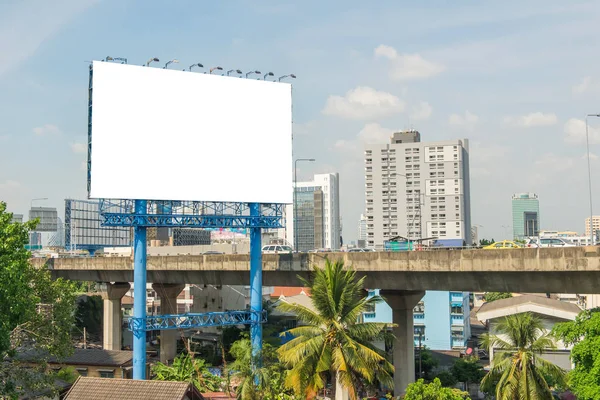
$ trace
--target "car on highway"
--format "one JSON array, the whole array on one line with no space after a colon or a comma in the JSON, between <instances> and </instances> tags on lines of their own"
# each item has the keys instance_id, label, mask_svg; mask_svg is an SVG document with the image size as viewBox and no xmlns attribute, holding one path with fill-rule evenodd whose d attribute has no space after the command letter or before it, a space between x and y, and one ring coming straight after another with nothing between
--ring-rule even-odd
<instances>
[{"instance_id":1,"label":"car on highway","mask_svg":"<svg viewBox=\"0 0 600 400\"><path fill-rule=\"evenodd\" d=\"M225 254L224 252L213 250L209 250L202 253L204 255L221 255Z\"/></svg>"},{"instance_id":2,"label":"car on highway","mask_svg":"<svg viewBox=\"0 0 600 400\"><path fill-rule=\"evenodd\" d=\"M291 246L285 245L266 245L262 247L262 253L265 254L292 254L293 250Z\"/></svg>"},{"instance_id":3,"label":"car on highway","mask_svg":"<svg viewBox=\"0 0 600 400\"><path fill-rule=\"evenodd\" d=\"M351 248L350 250L349 248L347 252L372 252L376 251L375 249L367 248Z\"/></svg>"},{"instance_id":4,"label":"car on highway","mask_svg":"<svg viewBox=\"0 0 600 400\"><path fill-rule=\"evenodd\" d=\"M527 240L526 247L534 248L541 247L576 247L576 245L562 238L539 238L534 237ZM541 241L541 245L540 247L540 243Z\"/></svg>"},{"instance_id":5,"label":"car on highway","mask_svg":"<svg viewBox=\"0 0 600 400\"><path fill-rule=\"evenodd\" d=\"M515 242L514 241L504 240L504 241L492 243L491 245L485 246L484 245L483 249L508 249L521 248L522 246Z\"/></svg>"}]
</instances>

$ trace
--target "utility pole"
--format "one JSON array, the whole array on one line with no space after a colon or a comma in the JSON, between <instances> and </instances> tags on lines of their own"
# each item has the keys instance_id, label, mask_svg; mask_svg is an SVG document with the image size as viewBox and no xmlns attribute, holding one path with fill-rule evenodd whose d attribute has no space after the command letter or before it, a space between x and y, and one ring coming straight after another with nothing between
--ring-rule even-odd
<instances>
[{"instance_id":1,"label":"utility pole","mask_svg":"<svg viewBox=\"0 0 600 400\"><path fill-rule=\"evenodd\" d=\"M86 327L83 327L83 348L86 349L87 349L87 342L86 338L87 334Z\"/></svg>"},{"instance_id":2,"label":"utility pole","mask_svg":"<svg viewBox=\"0 0 600 400\"><path fill-rule=\"evenodd\" d=\"M422 376L422 329L419 329L419 377L421 380Z\"/></svg>"}]
</instances>

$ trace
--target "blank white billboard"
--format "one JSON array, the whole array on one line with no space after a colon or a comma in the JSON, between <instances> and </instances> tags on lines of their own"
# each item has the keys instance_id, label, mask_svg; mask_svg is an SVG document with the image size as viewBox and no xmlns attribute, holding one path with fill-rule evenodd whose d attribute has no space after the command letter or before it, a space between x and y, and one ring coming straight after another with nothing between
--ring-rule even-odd
<instances>
[{"instance_id":1,"label":"blank white billboard","mask_svg":"<svg viewBox=\"0 0 600 400\"><path fill-rule=\"evenodd\" d=\"M104 62L93 62L90 198L250 202L269 203L292 203L292 107L291 84Z\"/></svg>"}]
</instances>

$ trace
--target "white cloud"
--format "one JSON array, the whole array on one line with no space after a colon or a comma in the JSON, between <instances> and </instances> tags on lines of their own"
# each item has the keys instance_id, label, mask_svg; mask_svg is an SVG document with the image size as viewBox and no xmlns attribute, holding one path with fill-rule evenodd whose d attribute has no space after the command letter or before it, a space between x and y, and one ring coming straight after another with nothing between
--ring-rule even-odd
<instances>
[{"instance_id":1,"label":"white cloud","mask_svg":"<svg viewBox=\"0 0 600 400\"><path fill-rule=\"evenodd\" d=\"M469 128L471 128L478 122L479 118L477 115L473 114L466 109L464 115L456 114L450 114L448 122L450 125L463 126Z\"/></svg>"},{"instance_id":2,"label":"white cloud","mask_svg":"<svg viewBox=\"0 0 600 400\"><path fill-rule=\"evenodd\" d=\"M330 115L350 119L365 119L380 118L403 112L406 104L396 96L386 92L376 90L369 87L360 86L347 92L345 96L331 95L328 99L322 113L326 115Z\"/></svg>"},{"instance_id":3,"label":"white cloud","mask_svg":"<svg viewBox=\"0 0 600 400\"><path fill-rule=\"evenodd\" d=\"M517 117L505 117L504 120L505 123L511 124L523 127L531 127L550 126L555 125L558 121L556 114L550 113L535 112L529 114Z\"/></svg>"},{"instance_id":4,"label":"white cloud","mask_svg":"<svg viewBox=\"0 0 600 400\"><path fill-rule=\"evenodd\" d=\"M33 128L33 132L35 135L42 136L51 136L60 135L61 133L60 129L55 125L51 124L45 124L45 125L38 127Z\"/></svg>"},{"instance_id":5,"label":"white cloud","mask_svg":"<svg viewBox=\"0 0 600 400\"><path fill-rule=\"evenodd\" d=\"M0 14L0 76L17 66L35 53L42 43L55 34L70 20L97 2L99 0L64 0L58 1L34 0L33 1L13 2L14 6L2 6L6 10Z\"/></svg>"},{"instance_id":6,"label":"white cloud","mask_svg":"<svg viewBox=\"0 0 600 400\"><path fill-rule=\"evenodd\" d=\"M564 131L566 135L564 139L566 143L575 144L586 144L586 125L585 120L571 118L565 123L564 127ZM600 131L588 124L588 128L589 140L590 144L600 144Z\"/></svg>"},{"instance_id":7,"label":"white cloud","mask_svg":"<svg viewBox=\"0 0 600 400\"><path fill-rule=\"evenodd\" d=\"M432 112L432 108L431 106L428 102L422 101L420 103L412 108L412 111L410 117L413 120L425 120L427 119L431 116Z\"/></svg>"},{"instance_id":8,"label":"white cloud","mask_svg":"<svg viewBox=\"0 0 600 400\"><path fill-rule=\"evenodd\" d=\"M470 173L473 178L484 178L492 175L492 172L498 170L499 160L506 159L510 150L509 147L496 144L484 144L480 142L471 142L469 153L470 157Z\"/></svg>"},{"instance_id":9,"label":"white cloud","mask_svg":"<svg viewBox=\"0 0 600 400\"><path fill-rule=\"evenodd\" d=\"M383 57L389 59L392 65L389 72L391 79L398 81L428 78L439 74L445 70L444 66L424 59L420 54L399 54L396 49L390 46L384 45L380 45L374 51L375 57Z\"/></svg>"},{"instance_id":10,"label":"white cloud","mask_svg":"<svg viewBox=\"0 0 600 400\"><path fill-rule=\"evenodd\" d=\"M383 127L377 123L367 123L359 132L355 138L349 140L343 139L338 140L334 145L335 149L345 152L351 153L357 157L362 158L362 150L366 144L389 143L391 135L395 132L395 130Z\"/></svg>"},{"instance_id":11,"label":"white cloud","mask_svg":"<svg viewBox=\"0 0 600 400\"><path fill-rule=\"evenodd\" d=\"M86 153L87 151L87 144L83 143L71 143L70 146L72 151L77 154Z\"/></svg>"},{"instance_id":12,"label":"white cloud","mask_svg":"<svg viewBox=\"0 0 600 400\"><path fill-rule=\"evenodd\" d=\"M581 94L589 90L591 86L592 81L590 76L587 76L583 78L581 82L577 84L572 87L572 92L576 94Z\"/></svg>"}]
</instances>

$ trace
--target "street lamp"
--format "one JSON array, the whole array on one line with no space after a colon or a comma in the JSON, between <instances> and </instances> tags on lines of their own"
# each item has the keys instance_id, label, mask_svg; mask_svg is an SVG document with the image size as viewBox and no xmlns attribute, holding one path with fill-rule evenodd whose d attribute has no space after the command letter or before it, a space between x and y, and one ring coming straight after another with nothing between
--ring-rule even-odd
<instances>
[{"instance_id":1,"label":"street lamp","mask_svg":"<svg viewBox=\"0 0 600 400\"><path fill-rule=\"evenodd\" d=\"M121 64L127 64L127 60L126 58L118 57L112 58L114 57L107 56L105 60L106 61L121 61Z\"/></svg>"},{"instance_id":2,"label":"street lamp","mask_svg":"<svg viewBox=\"0 0 600 400\"><path fill-rule=\"evenodd\" d=\"M193 67L196 67L203 68L203 64L199 63L195 63L197 64L191 64L193 65L189 66L189 71L191 71Z\"/></svg>"},{"instance_id":3,"label":"street lamp","mask_svg":"<svg viewBox=\"0 0 600 400\"><path fill-rule=\"evenodd\" d=\"M279 83L282 79L289 78L287 77L295 79L296 77L296 75L294 74L290 74L288 75L284 75L278 78Z\"/></svg>"},{"instance_id":4,"label":"street lamp","mask_svg":"<svg viewBox=\"0 0 600 400\"><path fill-rule=\"evenodd\" d=\"M297 163L302 161L309 162L313 162L316 160L312 158L301 158L295 160L294 165L294 195L293 199L294 217L294 250L298 252L298 238L297 231L298 233L297 218Z\"/></svg>"},{"instance_id":5,"label":"street lamp","mask_svg":"<svg viewBox=\"0 0 600 400\"><path fill-rule=\"evenodd\" d=\"M588 168L588 180L589 192L590 214L590 238L591 240L590 245L594 245L595 241L594 242L593 225L593 212L592 193L591 168L590 155L589 140L588 117L600 117L600 114L587 114L585 119L586 131L587 160Z\"/></svg>"},{"instance_id":6,"label":"street lamp","mask_svg":"<svg viewBox=\"0 0 600 400\"><path fill-rule=\"evenodd\" d=\"M245 74L245 77L248 78L248 76L252 74L256 74L260 75L261 73L260 71L256 70L255 71L251 71Z\"/></svg>"},{"instance_id":7,"label":"street lamp","mask_svg":"<svg viewBox=\"0 0 600 400\"><path fill-rule=\"evenodd\" d=\"M273 72L269 72L265 74L263 78L263 80L266 80L266 77L269 76L274 76Z\"/></svg>"},{"instance_id":8,"label":"street lamp","mask_svg":"<svg viewBox=\"0 0 600 400\"><path fill-rule=\"evenodd\" d=\"M212 74L213 71L218 70L223 70L223 68L219 66L211 68L210 67L209 74Z\"/></svg>"},{"instance_id":9,"label":"street lamp","mask_svg":"<svg viewBox=\"0 0 600 400\"><path fill-rule=\"evenodd\" d=\"M148 66L151 64L149 63L155 62L159 62L160 60L158 58L154 57L155 58L151 58L146 62L146 66Z\"/></svg>"},{"instance_id":10,"label":"street lamp","mask_svg":"<svg viewBox=\"0 0 600 400\"><path fill-rule=\"evenodd\" d=\"M175 63L179 63L179 60L175 59L168 61L163 68L163 69L167 69L170 64Z\"/></svg>"},{"instance_id":11,"label":"street lamp","mask_svg":"<svg viewBox=\"0 0 600 400\"><path fill-rule=\"evenodd\" d=\"M226 76L230 76L231 73L234 72L241 75L243 72L239 69L230 69L232 70L228 70L226 74L228 75Z\"/></svg>"}]
</instances>

